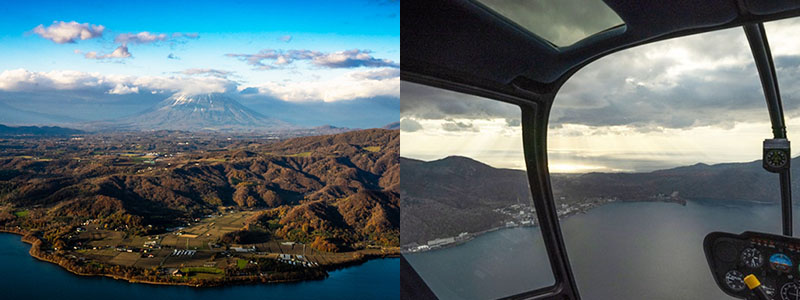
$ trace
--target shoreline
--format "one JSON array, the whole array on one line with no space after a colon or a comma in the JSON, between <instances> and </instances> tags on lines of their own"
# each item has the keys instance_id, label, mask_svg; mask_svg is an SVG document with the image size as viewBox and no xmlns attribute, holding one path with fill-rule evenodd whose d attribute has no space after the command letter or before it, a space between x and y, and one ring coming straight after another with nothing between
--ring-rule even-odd
<instances>
[{"instance_id":1,"label":"shoreline","mask_svg":"<svg viewBox=\"0 0 800 300\"><path fill-rule=\"evenodd\" d=\"M509 229L531 227L538 227L538 221L532 225L502 226L498 226L470 233L468 238L461 240L456 240L455 242L431 248L427 250L415 250L417 251L406 250L408 246L401 246L402 252L404 254L423 253L446 249L459 246L474 239L486 234L503 229ZM673 203L679 205L686 206L689 201L698 201L696 200L689 200L681 198L671 199L657 199L635 200L616 200L604 203L585 209L572 211L563 215L558 217L559 221L578 214L584 214L593 209L615 203L630 203L653 202ZM747 203L762 204L770 204L768 203L747 201ZM450 237L442 237L446 239Z\"/></svg>"},{"instance_id":2,"label":"shoreline","mask_svg":"<svg viewBox=\"0 0 800 300\"><path fill-rule=\"evenodd\" d=\"M703 205L711 204L716 205L734 206L741 205L777 205L780 203L763 201L731 200L697 199L687 199L679 198L666 200L660 199L634 200L618 200L604 203L586 210L576 211L558 217L559 221L578 214L584 214L593 209L614 203L641 203L656 202L677 204L682 206L686 206L688 202L694 202ZM498 226L480 231L469 233L469 238L464 240L458 241L426 250L408 251L406 247L401 246L402 254L410 254L430 252L459 246L474 239L486 234L503 229L509 229L531 227L537 227L540 225L521 225L509 227L507 226Z\"/></svg>"},{"instance_id":3,"label":"shoreline","mask_svg":"<svg viewBox=\"0 0 800 300\"><path fill-rule=\"evenodd\" d=\"M104 277L136 284L145 284L169 286L184 286L197 288L218 287L252 284L269 284L292 283L313 280L324 280L329 276L328 272L342 269L363 264L373 259L396 258L400 257L400 252L394 253L370 254L358 253L356 258L352 260L336 264L321 266L318 269L324 273L307 278L298 278L282 280L268 280L260 275L245 276L212 281L204 280L197 282L191 282L171 281L171 277L162 281L156 281L126 276L104 273L88 273L79 271L75 266L56 260L64 257L54 254L48 254L40 249L42 240L25 230L14 228L0 228L0 233L14 234L21 236L21 241L30 245L30 248L28 252L30 256L40 261L54 264L75 275L89 277Z\"/></svg>"}]
</instances>

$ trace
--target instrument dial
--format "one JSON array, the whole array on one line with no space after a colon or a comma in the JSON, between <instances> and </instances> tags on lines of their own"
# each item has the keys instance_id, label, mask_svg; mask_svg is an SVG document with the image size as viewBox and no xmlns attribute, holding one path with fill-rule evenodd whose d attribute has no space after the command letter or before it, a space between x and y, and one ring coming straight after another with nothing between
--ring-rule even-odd
<instances>
[{"instance_id":1,"label":"instrument dial","mask_svg":"<svg viewBox=\"0 0 800 300\"><path fill-rule=\"evenodd\" d=\"M743 279L744 275L740 272L736 270L730 270L725 275L725 282L728 287L733 291L738 292L744 290L746 285Z\"/></svg>"},{"instance_id":2,"label":"instrument dial","mask_svg":"<svg viewBox=\"0 0 800 300\"><path fill-rule=\"evenodd\" d=\"M797 284L793 282L790 282L783 285L780 292L781 298L783 300L800 300L800 288Z\"/></svg>"},{"instance_id":3,"label":"instrument dial","mask_svg":"<svg viewBox=\"0 0 800 300\"><path fill-rule=\"evenodd\" d=\"M760 251L753 247L751 247L744 250L741 254L741 259L745 265L750 268L757 268L761 266L763 262L763 257Z\"/></svg>"},{"instance_id":4,"label":"instrument dial","mask_svg":"<svg viewBox=\"0 0 800 300\"><path fill-rule=\"evenodd\" d=\"M787 255L780 253L774 253L770 258L770 267L774 270L781 272L787 273L791 271L793 264L791 260Z\"/></svg>"},{"instance_id":5,"label":"instrument dial","mask_svg":"<svg viewBox=\"0 0 800 300\"><path fill-rule=\"evenodd\" d=\"M788 160L786 153L780 150L769 150L766 154L766 162L769 166L777 168L783 167L787 162Z\"/></svg>"}]
</instances>

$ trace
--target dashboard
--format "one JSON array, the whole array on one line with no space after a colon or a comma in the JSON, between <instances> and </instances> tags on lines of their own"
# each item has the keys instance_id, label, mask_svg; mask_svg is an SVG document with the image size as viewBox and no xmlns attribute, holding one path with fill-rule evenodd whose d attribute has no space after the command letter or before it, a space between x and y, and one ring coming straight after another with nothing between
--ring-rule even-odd
<instances>
[{"instance_id":1,"label":"dashboard","mask_svg":"<svg viewBox=\"0 0 800 300\"><path fill-rule=\"evenodd\" d=\"M800 239L778 235L754 232L745 232L741 234L736 234L720 232L712 232L705 237L704 244L705 254L714 279L719 287L728 295L742 299L759 299L754 292L748 289L744 281L744 277L751 274L755 275L761 283L766 294L774 300L800 300Z\"/></svg>"}]
</instances>

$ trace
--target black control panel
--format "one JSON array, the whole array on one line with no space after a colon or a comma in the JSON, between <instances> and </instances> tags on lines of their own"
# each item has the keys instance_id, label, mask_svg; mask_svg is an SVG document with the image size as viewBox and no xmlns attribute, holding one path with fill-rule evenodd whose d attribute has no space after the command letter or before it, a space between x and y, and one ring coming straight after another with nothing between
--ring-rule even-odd
<instances>
[{"instance_id":1,"label":"black control panel","mask_svg":"<svg viewBox=\"0 0 800 300\"><path fill-rule=\"evenodd\" d=\"M735 234L719 232L714 232L707 235L704 241L704 249L713 277L720 288L728 295L742 299L757 299L755 293L749 290L744 281L744 277L751 274L755 275L761 283L769 296L777 300L800 300L800 239L778 235L753 232L745 232L741 234Z\"/></svg>"}]
</instances>

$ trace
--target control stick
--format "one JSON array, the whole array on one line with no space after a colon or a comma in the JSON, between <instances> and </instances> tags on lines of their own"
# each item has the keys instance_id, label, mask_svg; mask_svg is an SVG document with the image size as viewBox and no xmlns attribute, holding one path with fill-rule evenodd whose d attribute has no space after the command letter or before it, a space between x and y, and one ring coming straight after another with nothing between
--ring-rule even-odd
<instances>
[{"instance_id":1,"label":"control stick","mask_svg":"<svg viewBox=\"0 0 800 300\"><path fill-rule=\"evenodd\" d=\"M772 300L770 296L767 293L763 286L760 282L755 275L751 274L744 277L744 281L750 290L751 290L756 294L756 298L760 300Z\"/></svg>"}]
</instances>

